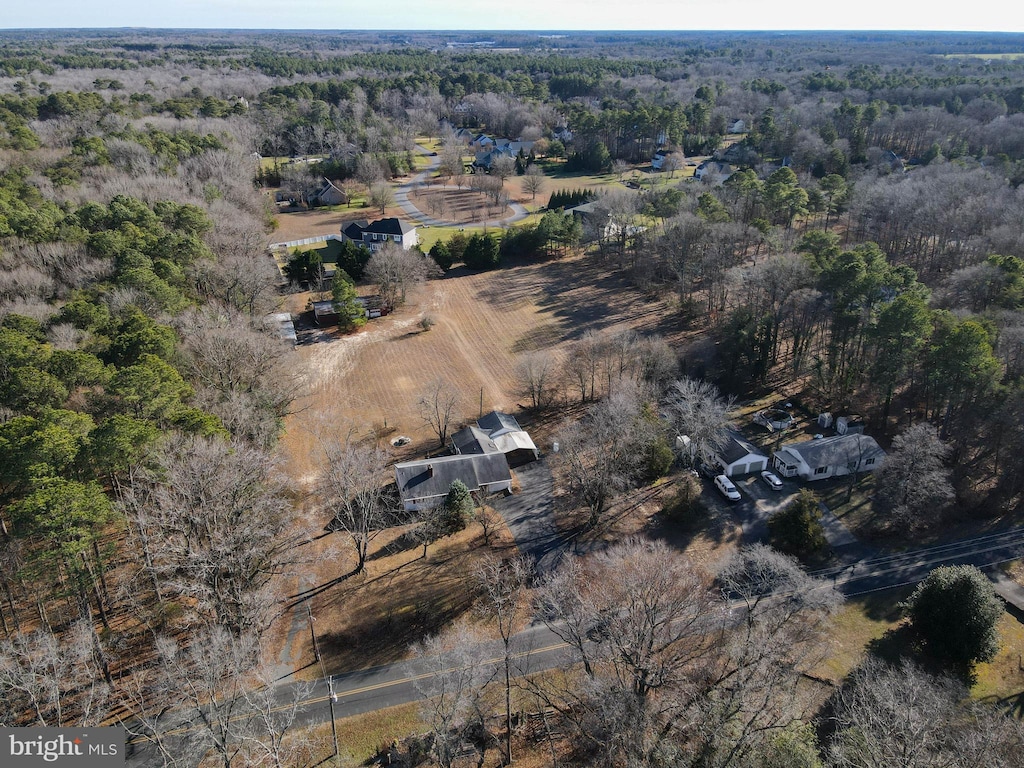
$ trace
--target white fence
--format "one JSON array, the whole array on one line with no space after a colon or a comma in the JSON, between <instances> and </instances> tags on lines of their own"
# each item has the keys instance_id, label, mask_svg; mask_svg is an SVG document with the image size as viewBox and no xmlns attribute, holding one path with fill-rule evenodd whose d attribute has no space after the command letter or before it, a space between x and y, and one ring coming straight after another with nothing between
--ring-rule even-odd
<instances>
[{"instance_id":1,"label":"white fence","mask_svg":"<svg viewBox=\"0 0 1024 768\"><path fill-rule=\"evenodd\" d=\"M315 243L334 240L341 241L344 237L339 234L325 234L297 240L270 244L269 248L273 250L284 248L290 248L299 246L310 245Z\"/></svg>"}]
</instances>

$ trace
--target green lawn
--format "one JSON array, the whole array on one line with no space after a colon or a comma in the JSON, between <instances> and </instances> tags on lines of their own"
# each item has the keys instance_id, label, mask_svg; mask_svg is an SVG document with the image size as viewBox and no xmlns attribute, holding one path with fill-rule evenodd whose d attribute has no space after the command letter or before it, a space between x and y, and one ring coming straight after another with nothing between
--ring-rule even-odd
<instances>
[{"instance_id":1,"label":"green lawn","mask_svg":"<svg viewBox=\"0 0 1024 768\"><path fill-rule=\"evenodd\" d=\"M832 513L843 522L846 527L860 537L866 537L874 517L871 501L874 491L874 477L872 473L865 473L856 481L851 494L848 477L843 477L817 482L810 486Z\"/></svg>"},{"instance_id":2,"label":"green lawn","mask_svg":"<svg viewBox=\"0 0 1024 768\"><path fill-rule=\"evenodd\" d=\"M979 665L975 671L976 682L971 691L974 698L995 704L1008 710L1018 718L1024 717L1024 653L1024 625L1009 613L1005 613L999 623L1000 651L992 662Z\"/></svg>"},{"instance_id":3,"label":"green lawn","mask_svg":"<svg viewBox=\"0 0 1024 768\"><path fill-rule=\"evenodd\" d=\"M910 595L910 587L872 593L848 600L835 617L833 629L831 633L833 641L830 652L816 671L820 675L839 682L861 662L873 642L881 640L890 631L896 628L902 619L897 605Z\"/></svg>"}]
</instances>

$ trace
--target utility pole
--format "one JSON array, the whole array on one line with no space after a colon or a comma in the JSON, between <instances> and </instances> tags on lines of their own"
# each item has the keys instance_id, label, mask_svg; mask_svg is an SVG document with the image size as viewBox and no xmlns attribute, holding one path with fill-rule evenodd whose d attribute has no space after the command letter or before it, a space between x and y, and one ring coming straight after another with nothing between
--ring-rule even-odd
<instances>
[{"instance_id":1,"label":"utility pole","mask_svg":"<svg viewBox=\"0 0 1024 768\"><path fill-rule=\"evenodd\" d=\"M320 652L317 639L314 628L314 623L315 619L312 615L308 599L306 604L315 658L315 662L319 662L322 674L328 689L328 701L330 712L330 716L334 751L333 755L336 763L339 757L339 745L336 725L335 710L334 705L337 700L337 695L334 690L333 685L333 678L327 674L324 662Z\"/></svg>"},{"instance_id":2,"label":"utility pole","mask_svg":"<svg viewBox=\"0 0 1024 768\"><path fill-rule=\"evenodd\" d=\"M314 662L320 662L322 666L318 645L318 644L314 629L314 619L311 612L311 608L308 599L305 602L307 610L307 614L311 636L312 645L314 652Z\"/></svg>"}]
</instances>

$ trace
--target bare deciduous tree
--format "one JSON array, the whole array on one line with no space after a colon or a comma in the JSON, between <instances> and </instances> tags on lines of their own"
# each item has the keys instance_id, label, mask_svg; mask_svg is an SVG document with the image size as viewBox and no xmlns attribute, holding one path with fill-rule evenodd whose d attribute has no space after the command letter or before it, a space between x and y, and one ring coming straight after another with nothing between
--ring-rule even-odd
<instances>
[{"instance_id":1,"label":"bare deciduous tree","mask_svg":"<svg viewBox=\"0 0 1024 768\"><path fill-rule=\"evenodd\" d=\"M893 440L892 448L876 475L876 496L873 503L899 527L910 530L936 523L954 496L949 470L942 463L951 449L941 441L936 429L929 424L919 423L907 429Z\"/></svg>"},{"instance_id":2,"label":"bare deciduous tree","mask_svg":"<svg viewBox=\"0 0 1024 768\"><path fill-rule=\"evenodd\" d=\"M371 187L368 202L372 207L380 209L380 215L384 215L386 208L395 204L395 197L394 192L390 186L382 182Z\"/></svg>"},{"instance_id":3,"label":"bare deciduous tree","mask_svg":"<svg viewBox=\"0 0 1024 768\"><path fill-rule=\"evenodd\" d=\"M182 354L192 380L197 385L197 401L219 417L233 435L269 447L279 435L280 421L287 414L301 384L301 375L294 360L286 357L289 348L272 330L256 328L250 319L236 310L211 307L205 310L188 312L179 317L176 324L183 339Z\"/></svg>"},{"instance_id":4,"label":"bare deciduous tree","mask_svg":"<svg viewBox=\"0 0 1024 768\"><path fill-rule=\"evenodd\" d=\"M439 634L414 645L411 650L410 671L416 681L416 686L424 700L423 707L424 718L431 728L433 757L442 768L451 768L462 742L474 731L483 731L484 708L481 701L490 673L484 661L487 657L483 636L465 621L460 621ZM486 740L476 739L482 761Z\"/></svg>"},{"instance_id":5,"label":"bare deciduous tree","mask_svg":"<svg viewBox=\"0 0 1024 768\"><path fill-rule=\"evenodd\" d=\"M546 178L542 170L535 165L531 163L525 170L523 178L523 190L531 195L531 200L535 200L537 194L543 191L546 184Z\"/></svg>"},{"instance_id":6,"label":"bare deciduous tree","mask_svg":"<svg viewBox=\"0 0 1024 768\"><path fill-rule=\"evenodd\" d=\"M527 583L531 574L531 566L525 558L521 556L507 560L491 560L482 564L477 571L477 579L484 594L482 609L493 618L503 649L502 662L504 677L505 717L505 763L509 766L512 762L512 682L513 664L516 653L514 637L520 623L527 614L529 604L526 592Z\"/></svg>"},{"instance_id":7,"label":"bare deciduous tree","mask_svg":"<svg viewBox=\"0 0 1024 768\"><path fill-rule=\"evenodd\" d=\"M298 518L287 498L285 484L269 454L244 444L196 437L173 437L161 452L151 457L152 468L138 473L131 489L123 493L122 505L145 544L146 564L160 591L185 597L203 622L225 626L235 634L263 632L276 603L270 588L271 579L301 562L305 552L298 546L313 536L313 525Z\"/></svg>"},{"instance_id":8,"label":"bare deciduous tree","mask_svg":"<svg viewBox=\"0 0 1024 768\"><path fill-rule=\"evenodd\" d=\"M741 552L718 576L718 581L662 543L636 540L614 546L584 561L569 559L539 590L539 609L549 626L569 644L583 664L584 675L560 692L538 690L573 724L579 738L596 750L603 765L696 764L714 766L747 765L771 733L792 723L801 713L792 696L801 673L819 658L824 624L840 599L831 588L805 575L796 563L763 546Z\"/></svg>"},{"instance_id":9,"label":"bare deciduous tree","mask_svg":"<svg viewBox=\"0 0 1024 768\"><path fill-rule=\"evenodd\" d=\"M387 489L384 475L391 460L383 449L369 443L356 443L350 439L329 441L323 448L322 474L318 486L318 495L325 509L331 516L329 527L346 532L351 537L358 561L353 573L361 573L364 569L371 541L393 521L395 510L394 499Z\"/></svg>"},{"instance_id":10,"label":"bare deciduous tree","mask_svg":"<svg viewBox=\"0 0 1024 768\"><path fill-rule=\"evenodd\" d=\"M17 633L0 642L0 723L8 727L30 725L55 727L75 725L82 726L99 725L108 715L112 705L110 688L104 677L101 661L97 656L97 638L89 620L83 618L59 637L44 627L29 633Z\"/></svg>"},{"instance_id":11,"label":"bare deciduous tree","mask_svg":"<svg viewBox=\"0 0 1024 768\"><path fill-rule=\"evenodd\" d=\"M167 636L158 637L157 644L159 666L153 676L150 694L160 690L176 707L162 717L143 712L144 724L139 728L140 734L154 742L163 753L165 765L179 765L177 751L200 757L211 753L224 768L239 764L279 768L294 765L292 749L284 744L284 736L295 722L298 713L311 688L308 684L293 686L283 701L279 690L272 687L273 675L258 662L259 646L252 635L236 636L221 627L213 627L193 637L190 645L183 647ZM180 728L188 722L185 738L180 738Z\"/></svg>"},{"instance_id":12,"label":"bare deciduous tree","mask_svg":"<svg viewBox=\"0 0 1024 768\"><path fill-rule=\"evenodd\" d=\"M463 148L459 145L446 145L441 153L438 171L442 176L445 181L449 178L462 176L465 172L465 168L462 154Z\"/></svg>"},{"instance_id":13,"label":"bare deciduous tree","mask_svg":"<svg viewBox=\"0 0 1024 768\"><path fill-rule=\"evenodd\" d=\"M396 244L388 242L373 254L367 263L364 274L367 279L376 284L383 300L389 307L396 307L405 303L408 289L425 280L429 273L430 266L426 258L411 250L405 250Z\"/></svg>"},{"instance_id":14,"label":"bare deciduous tree","mask_svg":"<svg viewBox=\"0 0 1024 768\"><path fill-rule=\"evenodd\" d=\"M715 597L709 577L663 544L636 540L614 546L583 564L570 560L540 589L541 614L551 629L564 639L583 660L586 675L577 690L569 693L569 701L578 697L581 705L566 708L581 738L598 751L605 765L645 764L663 754L665 741L674 735L671 721L682 703L675 693L688 687L690 675L711 652L716 614L711 610Z\"/></svg>"},{"instance_id":15,"label":"bare deciduous tree","mask_svg":"<svg viewBox=\"0 0 1024 768\"><path fill-rule=\"evenodd\" d=\"M594 406L578 421L568 425L559 432L560 449L556 461L565 476L570 492L590 510L589 526L596 526L613 496L633 484L642 469L647 447L651 438L650 423L641 418L642 399L636 388L622 388Z\"/></svg>"},{"instance_id":16,"label":"bare deciduous tree","mask_svg":"<svg viewBox=\"0 0 1024 768\"><path fill-rule=\"evenodd\" d=\"M530 399L533 408L546 408L552 401L557 391L557 370L555 358L550 352L542 350L525 354L516 365L516 373L521 386L524 392Z\"/></svg>"},{"instance_id":17,"label":"bare deciduous tree","mask_svg":"<svg viewBox=\"0 0 1024 768\"><path fill-rule=\"evenodd\" d=\"M515 159L504 155L494 159L491 164L490 171L491 175L497 177L501 182L502 187L504 182L515 173Z\"/></svg>"},{"instance_id":18,"label":"bare deciduous tree","mask_svg":"<svg viewBox=\"0 0 1024 768\"><path fill-rule=\"evenodd\" d=\"M923 768L941 765L956 768L981 765L1009 768L1018 762L1024 743L1024 729L1016 719L1007 717L982 703L961 704L968 696L963 686L950 678L935 678L906 661L896 668L869 656L837 694L835 707L837 730L829 746L829 765L835 768L885 768L896 765L912 768Z\"/></svg>"},{"instance_id":19,"label":"bare deciduous tree","mask_svg":"<svg viewBox=\"0 0 1024 768\"><path fill-rule=\"evenodd\" d=\"M356 161L356 178L369 190L384 180L384 174L380 163L374 156L367 154L361 154Z\"/></svg>"},{"instance_id":20,"label":"bare deciduous tree","mask_svg":"<svg viewBox=\"0 0 1024 768\"><path fill-rule=\"evenodd\" d=\"M690 463L695 462L698 457L703 460L723 447L728 437L730 401L722 397L714 385L703 380L684 378L674 382L670 387L667 403L675 426L679 434L686 435L690 438Z\"/></svg>"},{"instance_id":21,"label":"bare deciduous tree","mask_svg":"<svg viewBox=\"0 0 1024 768\"><path fill-rule=\"evenodd\" d=\"M439 377L427 385L421 393L417 401L417 409L422 419L437 435L441 446L445 445L450 425L455 417L455 413L459 403L458 393L450 381Z\"/></svg>"}]
</instances>

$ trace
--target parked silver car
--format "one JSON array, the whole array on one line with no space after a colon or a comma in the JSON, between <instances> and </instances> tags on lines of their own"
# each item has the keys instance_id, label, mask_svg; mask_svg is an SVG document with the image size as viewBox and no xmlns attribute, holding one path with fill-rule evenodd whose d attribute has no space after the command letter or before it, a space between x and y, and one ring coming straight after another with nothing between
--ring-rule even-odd
<instances>
[{"instance_id":1,"label":"parked silver car","mask_svg":"<svg viewBox=\"0 0 1024 768\"><path fill-rule=\"evenodd\" d=\"M775 491L779 491L783 489L783 484L780 478L772 472L768 470L760 472L761 477L770 488Z\"/></svg>"}]
</instances>

